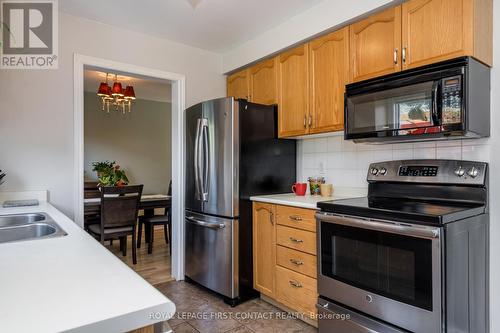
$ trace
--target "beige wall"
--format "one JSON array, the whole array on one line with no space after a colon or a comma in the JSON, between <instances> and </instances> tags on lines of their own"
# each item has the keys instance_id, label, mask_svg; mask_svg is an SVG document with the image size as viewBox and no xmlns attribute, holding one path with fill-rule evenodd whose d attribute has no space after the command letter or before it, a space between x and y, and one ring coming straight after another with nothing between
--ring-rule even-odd
<instances>
[{"instance_id":1,"label":"beige wall","mask_svg":"<svg viewBox=\"0 0 500 333\"><path fill-rule=\"evenodd\" d=\"M73 218L75 187L73 109L73 61L75 53L156 69L183 74L186 76L186 107L207 99L217 98L225 95L225 80L222 74L221 56L213 53L166 40L157 38L84 19L74 17L64 13L59 13L59 70L0 70L0 169L7 171L6 183L0 187L0 191L49 190L50 202L69 216ZM126 43L122 37L126 35Z\"/></svg>"},{"instance_id":2,"label":"beige wall","mask_svg":"<svg viewBox=\"0 0 500 333\"><path fill-rule=\"evenodd\" d=\"M144 193L167 193L171 174L172 161L171 156L171 103L138 99L134 101L131 112L124 115L120 112L112 111L109 114L101 111L100 99L94 93L86 92L84 98L84 119L85 123L84 144L85 178L96 180L96 174L92 170L92 161L116 161L126 172L131 184L144 184Z\"/></svg>"}]
</instances>

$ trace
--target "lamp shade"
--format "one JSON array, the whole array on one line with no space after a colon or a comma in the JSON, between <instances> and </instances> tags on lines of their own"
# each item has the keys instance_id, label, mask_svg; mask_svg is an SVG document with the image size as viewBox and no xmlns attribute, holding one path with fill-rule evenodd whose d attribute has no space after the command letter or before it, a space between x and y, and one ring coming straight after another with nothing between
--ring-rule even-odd
<instances>
[{"instance_id":1,"label":"lamp shade","mask_svg":"<svg viewBox=\"0 0 500 333\"><path fill-rule=\"evenodd\" d=\"M116 81L113 85L112 91L112 95L115 96L123 96L122 90L122 86L121 83L117 82Z\"/></svg>"},{"instance_id":2,"label":"lamp shade","mask_svg":"<svg viewBox=\"0 0 500 333\"><path fill-rule=\"evenodd\" d=\"M136 99L134 90L133 86L127 85L129 86L126 86L124 94L125 98L126 99L130 100L134 100Z\"/></svg>"},{"instance_id":3,"label":"lamp shade","mask_svg":"<svg viewBox=\"0 0 500 333\"><path fill-rule=\"evenodd\" d=\"M103 97L108 95L110 90L108 84L104 82L101 82L99 87L97 95Z\"/></svg>"}]
</instances>

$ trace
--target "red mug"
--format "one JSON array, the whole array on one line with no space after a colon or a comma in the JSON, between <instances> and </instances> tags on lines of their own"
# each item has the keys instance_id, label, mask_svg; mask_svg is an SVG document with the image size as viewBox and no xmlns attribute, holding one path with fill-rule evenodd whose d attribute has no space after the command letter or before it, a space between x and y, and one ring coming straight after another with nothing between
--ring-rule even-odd
<instances>
[{"instance_id":1,"label":"red mug","mask_svg":"<svg viewBox=\"0 0 500 333\"><path fill-rule=\"evenodd\" d=\"M306 192L307 188L307 184L305 183L296 183L292 186L292 190L295 195L300 196L304 196Z\"/></svg>"}]
</instances>

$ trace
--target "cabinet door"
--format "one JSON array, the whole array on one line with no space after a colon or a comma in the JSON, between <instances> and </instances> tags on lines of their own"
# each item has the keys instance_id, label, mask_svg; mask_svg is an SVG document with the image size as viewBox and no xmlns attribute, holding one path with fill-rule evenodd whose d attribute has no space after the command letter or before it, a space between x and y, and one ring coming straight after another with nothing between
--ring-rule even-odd
<instances>
[{"instance_id":1,"label":"cabinet door","mask_svg":"<svg viewBox=\"0 0 500 333\"><path fill-rule=\"evenodd\" d=\"M359 81L396 72L401 70L401 6L397 6L388 9L382 12L371 16L350 26L350 54L352 59L351 68L351 81Z\"/></svg>"},{"instance_id":2,"label":"cabinet door","mask_svg":"<svg viewBox=\"0 0 500 333\"><path fill-rule=\"evenodd\" d=\"M255 65L249 69L250 95L250 99L252 102L266 105L277 104L277 80L276 63L277 59L273 58L262 62Z\"/></svg>"},{"instance_id":3,"label":"cabinet door","mask_svg":"<svg viewBox=\"0 0 500 333\"><path fill-rule=\"evenodd\" d=\"M270 297L274 297L275 291L275 275L276 255L275 230L274 205L261 203L253 203L253 258L254 280L254 288L264 294Z\"/></svg>"},{"instance_id":4,"label":"cabinet door","mask_svg":"<svg viewBox=\"0 0 500 333\"><path fill-rule=\"evenodd\" d=\"M248 73L247 69L242 71L238 72L228 76L227 81L227 96L231 96L238 100L240 98L245 99L249 99L249 90Z\"/></svg>"},{"instance_id":5,"label":"cabinet door","mask_svg":"<svg viewBox=\"0 0 500 333\"><path fill-rule=\"evenodd\" d=\"M278 96L279 124L278 128L280 137L302 135L308 133L309 99L309 87L308 56L308 43L285 52L278 56Z\"/></svg>"},{"instance_id":6,"label":"cabinet door","mask_svg":"<svg viewBox=\"0 0 500 333\"><path fill-rule=\"evenodd\" d=\"M412 0L402 4L402 21L403 69L412 68L465 55L472 55L472 23L473 9L472 0Z\"/></svg>"},{"instance_id":7,"label":"cabinet door","mask_svg":"<svg viewBox=\"0 0 500 333\"><path fill-rule=\"evenodd\" d=\"M309 48L310 72L310 100L311 104L310 108L311 120L312 125L310 129L310 133L318 133L342 130L344 123L344 98L345 86L348 82L349 70L349 28L345 28L314 40L310 42Z\"/></svg>"}]
</instances>

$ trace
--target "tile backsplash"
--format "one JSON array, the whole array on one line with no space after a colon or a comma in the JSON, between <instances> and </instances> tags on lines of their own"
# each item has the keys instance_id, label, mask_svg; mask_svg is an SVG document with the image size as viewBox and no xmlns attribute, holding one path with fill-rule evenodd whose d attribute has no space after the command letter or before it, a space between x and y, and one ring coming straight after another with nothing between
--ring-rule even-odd
<instances>
[{"instance_id":1,"label":"tile backsplash","mask_svg":"<svg viewBox=\"0 0 500 333\"><path fill-rule=\"evenodd\" d=\"M326 137L302 139L298 140L297 163L297 173L299 181L306 181L308 176L324 176L327 182L339 187L367 187L366 177L369 163L391 160L418 159L450 159L473 160L489 162L490 158L490 147L487 139L475 139L453 140L430 142L390 144L356 144L351 141L344 140L342 135Z\"/></svg>"}]
</instances>

